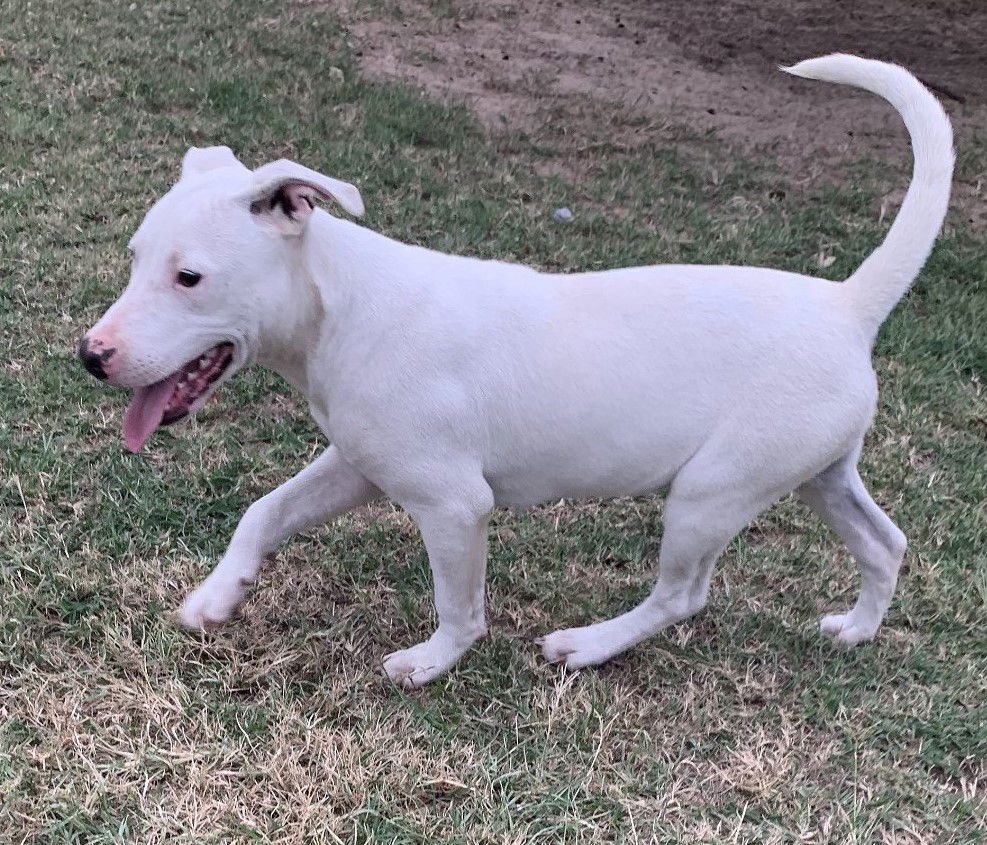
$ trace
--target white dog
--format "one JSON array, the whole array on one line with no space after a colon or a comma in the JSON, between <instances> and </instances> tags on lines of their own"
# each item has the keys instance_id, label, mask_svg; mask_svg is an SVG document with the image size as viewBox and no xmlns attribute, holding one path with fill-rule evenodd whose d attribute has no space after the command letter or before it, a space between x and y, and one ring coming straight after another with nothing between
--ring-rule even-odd
<instances>
[{"instance_id":1,"label":"white dog","mask_svg":"<svg viewBox=\"0 0 987 845\"><path fill-rule=\"evenodd\" d=\"M549 634L540 642L546 658L574 669L600 663L704 608L716 559L735 535L756 515L793 489L842 537L859 564L863 588L852 610L822 618L821 631L846 646L873 638L891 601L906 543L903 534L871 499L856 470L862 439L874 415L877 389L869 357L877 329L919 272L941 227L949 197L953 158L951 125L937 101L905 69L845 55L830 55L788 68L793 75L860 86L888 100L901 114L911 135L915 160L912 183L887 238L846 282L836 283L777 270L723 266L653 266L554 276L513 264L448 255L403 244L315 209L315 199L332 199L353 216L364 210L357 188L283 159L250 172L225 146L187 151L178 183L151 209L132 240L133 268L128 288L83 340L80 353L91 373L135 392L122 424L127 448L137 451L158 427L194 413L237 371L256 362L272 368L308 397L312 414L332 444L313 464L247 509L221 562L179 610L182 623L196 630L227 620L257 577L262 561L288 537L385 494L409 513L421 532L432 568L438 628L428 640L384 658L386 674L404 686L418 686L446 672L485 631L484 586L488 519L494 506L524 506L556 499L643 494L667 489L657 585L641 605L609 621Z\"/></svg>"}]
</instances>

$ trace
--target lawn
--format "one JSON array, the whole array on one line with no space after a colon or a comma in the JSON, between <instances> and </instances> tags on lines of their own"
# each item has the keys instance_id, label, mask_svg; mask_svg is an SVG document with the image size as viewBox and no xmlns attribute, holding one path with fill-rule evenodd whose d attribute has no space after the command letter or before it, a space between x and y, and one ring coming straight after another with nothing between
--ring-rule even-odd
<instances>
[{"instance_id":1,"label":"lawn","mask_svg":"<svg viewBox=\"0 0 987 845\"><path fill-rule=\"evenodd\" d=\"M283 548L237 622L210 636L187 635L172 620L181 598L213 566L248 503L294 474L326 446L299 397L263 371L242 374L190 425L158 434L140 456L124 451L119 429L126 396L93 381L73 357L76 341L126 284L126 241L152 202L174 181L187 146L227 143L251 166L285 156L359 185L368 207L365 225L410 242L565 271L664 261L756 263L843 279L882 237L881 192L905 171L864 165L800 192L768 156L741 156L715 138L656 119L654 141L629 148L607 139L640 120L615 108L604 123L558 121L536 133L490 134L466 111L405 88L362 80L345 29L327 3L7 0L0 7L0 773L0 841L14 843L616 843L973 843L983 841L987 815L987 245L959 219L951 220L921 278L881 331L874 357L883 396L863 457L863 477L911 541L896 599L876 642L842 653L815 632L819 615L852 603L858 579L843 548L803 506L786 499L733 543L720 563L708 610L601 668L570 674L545 664L532 640L547 631L609 617L638 601L650 589L660 534L660 498L558 504L493 517L488 605L493 632L446 677L411 695L391 686L379 671L381 655L421 640L433 626L427 559L408 517L386 504L353 514ZM982 175L987 147L961 149L961 176ZM569 225L551 219L562 204L576 212Z\"/></svg>"}]
</instances>

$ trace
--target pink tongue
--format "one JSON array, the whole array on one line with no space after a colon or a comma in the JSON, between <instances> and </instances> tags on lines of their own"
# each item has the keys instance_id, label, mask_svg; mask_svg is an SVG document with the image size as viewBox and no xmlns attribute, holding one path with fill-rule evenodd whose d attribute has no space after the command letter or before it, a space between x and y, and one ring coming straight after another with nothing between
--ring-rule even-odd
<instances>
[{"instance_id":1,"label":"pink tongue","mask_svg":"<svg viewBox=\"0 0 987 845\"><path fill-rule=\"evenodd\" d=\"M179 371L171 376L150 386L137 388L124 416L123 427L124 441L127 449L135 453L139 451L161 422L169 400L181 375Z\"/></svg>"}]
</instances>

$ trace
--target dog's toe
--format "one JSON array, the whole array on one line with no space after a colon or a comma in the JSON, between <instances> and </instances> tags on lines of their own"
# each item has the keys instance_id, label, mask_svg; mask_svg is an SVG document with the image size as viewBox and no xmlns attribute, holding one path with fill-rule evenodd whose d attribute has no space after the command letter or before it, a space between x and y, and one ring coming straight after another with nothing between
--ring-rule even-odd
<instances>
[{"instance_id":1,"label":"dog's toe","mask_svg":"<svg viewBox=\"0 0 987 845\"><path fill-rule=\"evenodd\" d=\"M174 617L181 626L187 630L198 632L204 632L209 631L218 626L218 622L204 618L199 614L185 610L183 606L176 612Z\"/></svg>"},{"instance_id":2,"label":"dog's toe","mask_svg":"<svg viewBox=\"0 0 987 845\"><path fill-rule=\"evenodd\" d=\"M558 631L538 639L536 642L541 648L544 658L550 663L563 663L569 655L576 651L577 645L569 635L569 631Z\"/></svg>"},{"instance_id":3,"label":"dog's toe","mask_svg":"<svg viewBox=\"0 0 987 845\"><path fill-rule=\"evenodd\" d=\"M819 629L822 634L831 637L835 637L841 631L844 626L847 614L830 614L821 618L819 624Z\"/></svg>"},{"instance_id":4,"label":"dog's toe","mask_svg":"<svg viewBox=\"0 0 987 845\"><path fill-rule=\"evenodd\" d=\"M423 667L410 665L399 657L400 653L395 653L384 658L384 672L392 682L406 691L410 691L422 686L434 677L432 673L433 667Z\"/></svg>"},{"instance_id":5,"label":"dog's toe","mask_svg":"<svg viewBox=\"0 0 987 845\"><path fill-rule=\"evenodd\" d=\"M823 617L819 623L820 633L834 640L837 645L848 648L863 642L872 640L876 634L878 626L867 620L861 620L855 617L853 611L842 614L830 614Z\"/></svg>"},{"instance_id":6,"label":"dog's toe","mask_svg":"<svg viewBox=\"0 0 987 845\"><path fill-rule=\"evenodd\" d=\"M178 611L176 617L181 626L190 631L204 632L213 630L219 627L228 620L224 618L217 618L206 614L201 608L194 606L189 607L186 602Z\"/></svg>"},{"instance_id":7,"label":"dog's toe","mask_svg":"<svg viewBox=\"0 0 987 845\"><path fill-rule=\"evenodd\" d=\"M418 688L442 675L454 665L465 649L458 649L434 637L410 648L394 652L385 656L383 662L383 668L386 675L396 684L407 690Z\"/></svg>"},{"instance_id":8,"label":"dog's toe","mask_svg":"<svg viewBox=\"0 0 987 845\"><path fill-rule=\"evenodd\" d=\"M557 631L542 638L540 642L543 655L547 661L553 664L561 664L571 671L605 662L622 649L621 645L611 642L607 635L609 631L605 622L601 624Z\"/></svg>"},{"instance_id":9,"label":"dog's toe","mask_svg":"<svg viewBox=\"0 0 987 845\"><path fill-rule=\"evenodd\" d=\"M230 619L243 597L243 590L217 590L208 585L203 585L188 596L179 609L177 615L179 623L185 628L195 631L208 631L219 627Z\"/></svg>"}]
</instances>

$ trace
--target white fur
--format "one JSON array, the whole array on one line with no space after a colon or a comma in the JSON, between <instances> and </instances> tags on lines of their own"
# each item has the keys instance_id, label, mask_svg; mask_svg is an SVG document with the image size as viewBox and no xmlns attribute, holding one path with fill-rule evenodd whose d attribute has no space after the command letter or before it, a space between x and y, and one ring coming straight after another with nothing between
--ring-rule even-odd
<instances>
[{"instance_id":1,"label":"white fur","mask_svg":"<svg viewBox=\"0 0 987 845\"><path fill-rule=\"evenodd\" d=\"M129 287L89 336L119 351L109 381L130 387L158 380L222 339L236 343L236 370L256 361L273 368L307 396L314 417L333 445L313 464L248 509L218 567L181 607L181 622L194 629L228 619L267 555L289 536L384 494L401 505L419 526L433 570L438 627L431 639L385 658L385 671L396 681L412 687L442 674L485 632L484 580L487 520L494 506L667 491L658 583L643 604L613 620L548 634L541 643L546 658L576 668L599 663L704 607L716 558L739 530L780 497L795 489L844 539L860 565L864 588L852 611L824 618L821 630L846 645L873 638L891 599L906 540L869 496L854 467L877 400L869 353L878 327L922 267L946 213L953 157L950 125L935 99L903 68L849 56L835 55L799 63L790 73L860 86L888 99L908 123L916 159L912 184L886 241L842 284L772 269L717 266L656 266L551 276L522 266L450 255L399 243L297 201L318 192L360 211L357 189L284 161L249 172L224 148L189 152L178 184L152 209L134 238L135 264ZM183 266L204 274L194 289L176 287L173 274ZM283 187L301 208L288 216L269 199Z\"/></svg>"}]
</instances>

